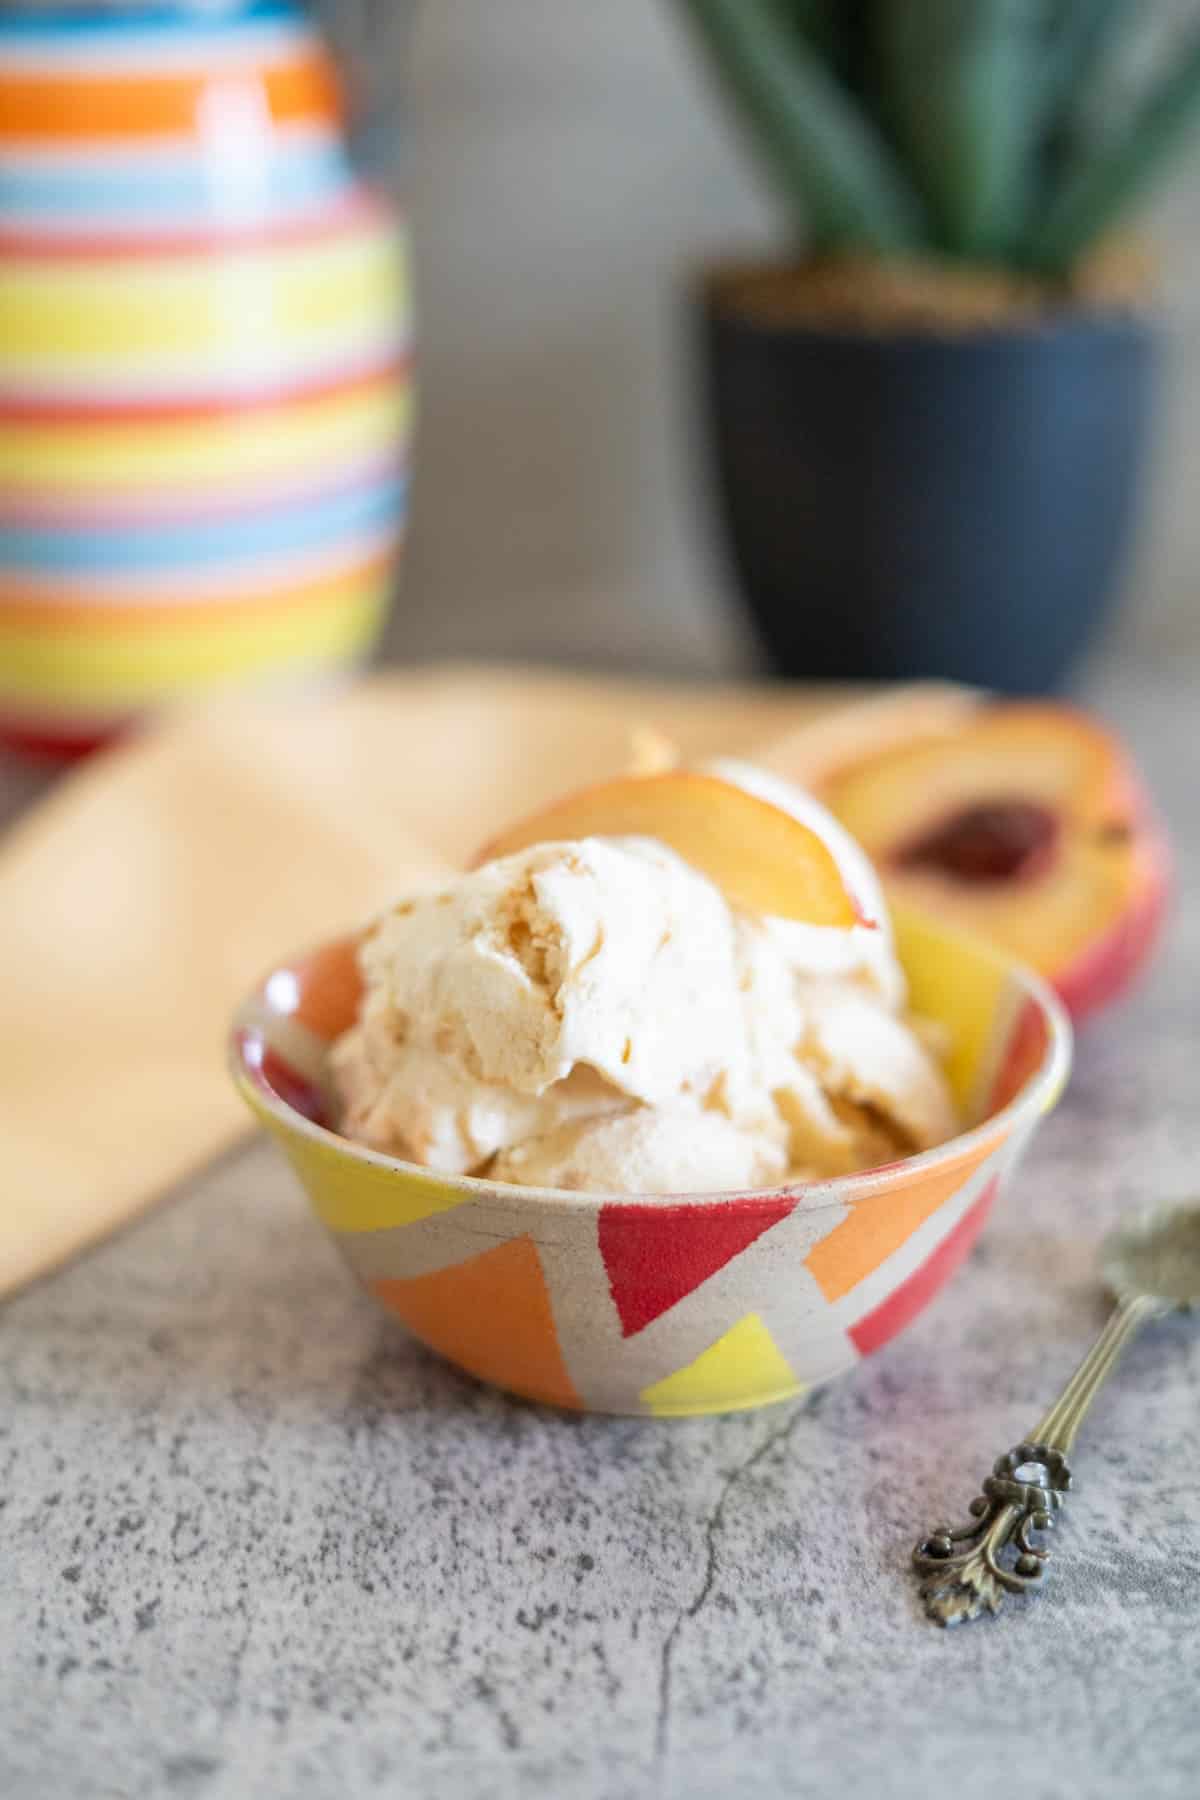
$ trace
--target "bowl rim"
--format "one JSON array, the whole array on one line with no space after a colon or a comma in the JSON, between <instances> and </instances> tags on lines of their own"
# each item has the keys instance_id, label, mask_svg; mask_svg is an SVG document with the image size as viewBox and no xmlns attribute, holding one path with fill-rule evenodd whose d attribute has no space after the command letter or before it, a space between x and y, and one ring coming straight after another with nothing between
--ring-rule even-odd
<instances>
[{"instance_id":1,"label":"bowl rim","mask_svg":"<svg viewBox=\"0 0 1200 1800\"><path fill-rule=\"evenodd\" d=\"M577 1207L584 1211L612 1205L647 1207L725 1205L752 1209L756 1204L773 1205L787 1197L806 1204L805 1211L844 1206L890 1187L898 1178L922 1175L981 1147L1004 1130L1004 1137L1024 1114L1045 1115L1065 1089L1073 1063L1074 1034L1066 1008L1046 980L1028 965L976 935L934 923L937 935L1002 968L1039 1008L1049 1027L1047 1049L1038 1065L1008 1102L974 1126L923 1152L859 1172L812 1181L791 1181L767 1188L642 1193L572 1190L501 1182L487 1177L445 1173L377 1151L311 1120L278 1095L248 1054L253 1037L251 1014L261 1019L267 986L276 975L289 971L353 934L341 932L277 961L236 1005L226 1039L226 1063L234 1084L256 1117L269 1113L284 1132L304 1137L348 1161L379 1168L404 1179L434 1183L462 1194L464 1202L472 1199L538 1213Z\"/></svg>"}]
</instances>

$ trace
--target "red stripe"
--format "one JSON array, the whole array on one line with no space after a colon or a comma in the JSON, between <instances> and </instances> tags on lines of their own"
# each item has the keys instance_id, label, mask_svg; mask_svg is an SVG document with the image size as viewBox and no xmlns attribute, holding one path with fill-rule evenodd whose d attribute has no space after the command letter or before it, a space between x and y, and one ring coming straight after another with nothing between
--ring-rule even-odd
<instances>
[{"instance_id":1,"label":"red stripe","mask_svg":"<svg viewBox=\"0 0 1200 1800\"><path fill-rule=\"evenodd\" d=\"M268 1091L311 1122L320 1125L328 1124L327 1110L324 1098L317 1087L290 1064L273 1047L266 1045L258 1065L262 1080Z\"/></svg>"},{"instance_id":2,"label":"red stripe","mask_svg":"<svg viewBox=\"0 0 1200 1800\"><path fill-rule=\"evenodd\" d=\"M334 236L351 226L370 220L381 228L391 223L391 211L380 197L366 190L357 190L319 214L271 223L232 224L204 230L141 232L71 235L54 231L0 232L0 256L37 261L167 260L174 255L187 256L303 244Z\"/></svg>"},{"instance_id":3,"label":"red stripe","mask_svg":"<svg viewBox=\"0 0 1200 1800\"><path fill-rule=\"evenodd\" d=\"M186 422L196 419L242 414L249 409L300 405L382 386L411 371L411 354L406 350L361 369L344 370L287 386L266 386L226 390L217 395L179 393L165 396L149 396L139 400L52 398L40 400L0 398L0 425L85 424L155 421Z\"/></svg>"},{"instance_id":4,"label":"red stripe","mask_svg":"<svg viewBox=\"0 0 1200 1800\"><path fill-rule=\"evenodd\" d=\"M79 732L28 728L15 723L9 724L0 717L0 747L39 761L60 762L77 760L124 736L129 728L126 722L103 728L95 727Z\"/></svg>"},{"instance_id":5,"label":"red stripe","mask_svg":"<svg viewBox=\"0 0 1200 1800\"><path fill-rule=\"evenodd\" d=\"M1049 1034L1047 1017L1039 1003L1031 998L1023 1002L1019 1017L1012 1031L987 1109L989 1115L1000 1111L1012 1101L1035 1073L1045 1057Z\"/></svg>"},{"instance_id":6,"label":"red stripe","mask_svg":"<svg viewBox=\"0 0 1200 1800\"><path fill-rule=\"evenodd\" d=\"M863 1356L879 1349L912 1321L965 1259L973 1245L991 1208L998 1187L998 1178L994 1177L962 1218L927 1260L902 1283L886 1300L848 1329L848 1334Z\"/></svg>"},{"instance_id":7,"label":"red stripe","mask_svg":"<svg viewBox=\"0 0 1200 1800\"><path fill-rule=\"evenodd\" d=\"M797 1203L795 1194L777 1198L741 1196L723 1202L711 1201L667 1205L636 1202L609 1203L600 1208L598 1241L624 1338L636 1334L706 1282L794 1209Z\"/></svg>"}]
</instances>

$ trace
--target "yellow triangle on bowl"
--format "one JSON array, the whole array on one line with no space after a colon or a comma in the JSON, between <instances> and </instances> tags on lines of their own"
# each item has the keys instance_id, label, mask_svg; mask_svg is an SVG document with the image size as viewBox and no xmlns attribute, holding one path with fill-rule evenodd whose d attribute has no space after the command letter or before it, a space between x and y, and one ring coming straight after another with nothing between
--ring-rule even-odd
<instances>
[{"instance_id":1,"label":"yellow triangle on bowl","mask_svg":"<svg viewBox=\"0 0 1200 1800\"><path fill-rule=\"evenodd\" d=\"M686 1366L644 1389L639 1397L658 1416L675 1416L752 1407L801 1392L801 1387L759 1315L746 1315Z\"/></svg>"}]
</instances>

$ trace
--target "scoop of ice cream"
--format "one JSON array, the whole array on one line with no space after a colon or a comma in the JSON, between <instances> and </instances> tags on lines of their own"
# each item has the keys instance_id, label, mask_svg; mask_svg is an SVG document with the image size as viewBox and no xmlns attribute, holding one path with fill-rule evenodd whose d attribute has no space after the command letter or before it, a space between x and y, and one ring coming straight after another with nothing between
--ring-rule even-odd
<instances>
[{"instance_id":1,"label":"scoop of ice cream","mask_svg":"<svg viewBox=\"0 0 1200 1800\"><path fill-rule=\"evenodd\" d=\"M446 1172L471 1172L498 1152L580 1120L639 1104L652 1107L710 1088L730 1056L729 1021L740 1013L735 923L719 892L661 844L643 840L586 840L538 847L484 866L443 891L404 902L382 918L360 954L366 993L358 1026L336 1044L332 1061L349 1135Z\"/></svg>"},{"instance_id":2,"label":"scoop of ice cream","mask_svg":"<svg viewBox=\"0 0 1200 1800\"><path fill-rule=\"evenodd\" d=\"M538 1096L584 1064L631 1098L657 1104L721 1068L726 1052L725 1025L738 1004L734 921L718 890L670 851L651 840L587 840L541 845L483 866L441 892L403 902L382 918L360 955L368 995L362 1020L370 1041L387 1057L387 1043L427 1049L478 1082L502 1086L521 1096Z\"/></svg>"},{"instance_id":3,"label":"scoop of ice cream","mask_svg":"<svg viewBox=\"0 0 1200 1800\"><path fill-rule=\"evenodd\" d=\"M539 1185L635 1192L682 1192L769 1185L799 1174L835 1174L927 1146L955 1130L953 1112L937 1065L898 1013L904 982L881 927L832 932L779 919L753 919L734 912L714 885L662 844L645 839L586 839L536 846L478 868L441 892L406 901L381 918L360 954L366 993L358 1024L334 1046L333 1067L348 1135L432 1168Z\"/></svg>"},{"instance_id":4,"label":"scoop of ice cream","mask_svg":"<svg viewBox=\"0 0 1200 1800\"><path fill-rule=\"evenodd\" d=\"M527 1185L608 1193L680 1193L768 1187L785 1181L789 1164L782 1134L743 1129L718 1111L708 1109L692 1098L661 1107L637 1107L614 1115L570 1123L513 1145L497 1157L489 1172L495 1179Z\"/></svg>"},{"instance_id":5,"label":"scoop of ice cream","mask_svg":"<svg viewBox=\"0 0 1200 1800\"><path fill-rule=\"evenodd\" d=\"M333 1050L334 1075L345 1101L342 1123L345 1133L378 1150L399 1155L447 1173L470 1173L507 1146L538 1138L577 1119L601 1117L623 1107L623 1097L583 1065L536 1097L474 1078L450 1058L423 1046L400 1043L365 1028L347 1034Z\"/></svg>"}]
</instances>

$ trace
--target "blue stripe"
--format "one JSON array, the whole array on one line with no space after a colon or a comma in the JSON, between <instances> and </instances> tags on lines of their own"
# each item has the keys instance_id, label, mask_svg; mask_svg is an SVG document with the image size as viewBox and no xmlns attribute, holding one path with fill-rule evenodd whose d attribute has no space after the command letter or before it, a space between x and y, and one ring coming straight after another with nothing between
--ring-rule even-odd
<instances>
[{"instance_id":1,"label":"blue stripe","mask_svg":"<svg viewBox=\"0 0 1200 1800\"><path fill-rule=\"evenodd\" d=\"M181 228L242 221L246 215L228 203L229 175L218 173L198 149L183 156L150 154L135 163L109 164L81 156L69 164L37 165L35 160L0 159L0 208L51 224L65 219L86 227L101 218L106 225L157 220ZM334 139L274 152L261 172L261 205L254 206L251 223L267 223L275 212L293 213L300 207L331 201L347 189L353 177L343 147Z\"/></svg>"},{"instance_id":2,"label":"blue stripe","mask_svg":"<svg viewBox=\"0 0 1200 1800\"><path fill-rule=\"evenodd\" d=\"M48 32L71 34L139 32L149 29L163 32L207 30L220 34L244 24L305 21L307 9L296 0L229 0L225 6L193 6L186 3L169 4L147 4L114 11L111 6L101 5L16 11L6 8L0 12L0 37L36 36Z\"/></svg>"},{"instance_id":3,"label":"blue stripe","mask_svg":"<svg viewBox=\"0 0 1200 1800\"><path fill-rule=\"evenodd\" d=\"M403 515L407 483L392 476L359 489L321 499L302 498L235 519L140 525L121 528L0 528L0 570L6 576L59 574L120 573L193 568L284 552L297 552L334 545L343 538L394 527Z\"/></svg>"}]
</instances>

